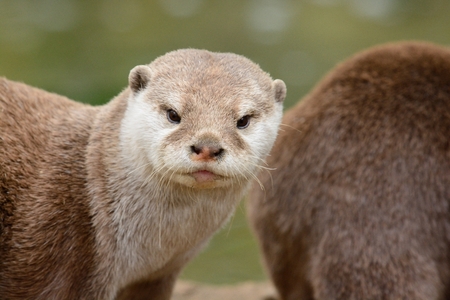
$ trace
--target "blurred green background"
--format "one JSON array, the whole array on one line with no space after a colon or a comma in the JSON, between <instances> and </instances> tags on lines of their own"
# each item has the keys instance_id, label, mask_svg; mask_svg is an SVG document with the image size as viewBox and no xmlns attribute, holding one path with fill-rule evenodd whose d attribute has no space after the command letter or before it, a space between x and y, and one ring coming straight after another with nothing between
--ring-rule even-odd
<instances>
[{"instance_id":1,"label":"blurred green background","mask_svg":"<svg viewBox=\"0 0 450 300\"><path fill-rule=\"evenodd\" d=\"M445 45L450 45L450 1L446 0L245 0L126 0L0 0L0 75L64 95L76 100L96 104L104 103L120 92L127 84L128 71L136 65L148 63L169 51L181 48L204 48L212 51L233 52L246 56L257 63L274 78L284 79L288 88L286 107L291 106L307 93L320 78L338 62L359 51L373 45L391 41L410 40L426 40ZM245 218L245 205L241 204L234 218L211 242L204 252L188 266L182 274L183 278L217 284L264 279L256 243L248 228Z\"/></svg>"}]
</instances>

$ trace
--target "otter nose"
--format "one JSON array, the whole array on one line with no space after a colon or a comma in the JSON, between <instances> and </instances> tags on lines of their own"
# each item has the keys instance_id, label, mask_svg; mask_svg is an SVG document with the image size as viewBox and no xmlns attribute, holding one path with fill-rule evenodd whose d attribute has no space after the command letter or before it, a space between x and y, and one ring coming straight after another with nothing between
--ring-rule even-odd
<instances>
[{"instance_id":1,"label":"otter nose","mask_svg":"<svg viewBox=\"0 0 450 300\"><path fill-rule=\"evenodd\" d=\"M207 160L216 159L222 156L224 152L224 149L219 146L213 145L201 144L197 144L199 145L192 145L191 147L191 151L193 155L193 159L196 160Z\"/></svg>"}]
</instances>

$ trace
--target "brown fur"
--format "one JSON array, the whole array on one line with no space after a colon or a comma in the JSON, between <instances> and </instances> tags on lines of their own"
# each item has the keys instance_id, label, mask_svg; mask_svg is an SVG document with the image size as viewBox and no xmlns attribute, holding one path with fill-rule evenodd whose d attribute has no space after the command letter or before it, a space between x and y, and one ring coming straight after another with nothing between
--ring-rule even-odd
<instances>
[{"instance_id":1,"label":"brown fur","mask_svg":"<svg viewBox=\"0 0 450 300\"><path fill-rule=\"evenodd\" d=\"M0 244L0 299L27 299L32 298L49 299L51 295L62 300L65 295L72 295L73 299L80 298L84 290L79 287L88 287L89 277L84 275L92 272L94 251L92 244L93 238L90 228L91 217L88 205L84 199L87 198L86 181L85 152L92 124L97 110L71 101L63 97L38 90L19 83L14 83L1 78L0 85Z\"/></svg>"},{"instance_id":2,"label":"brown fur","mask_svg":"<svg viewBox=\"0 0 450 300\"><path fill-rule=\"evenodd\" d=\"M205 155L212 147L210 141L202 136L198 137L192 165L200 164L208 170L221 170L227 159L235 154L242 156L243 166L253 145L244 140L252 129L244 132L236 129L236 105L257 93L261 110L256 109L253 129L264 123L264 119L274 113L276 122L270 125L276 135L276 123L280 121L285 88L281 81L273 81L253 63L235 54L218 54L197 50L183 50L170 53L147 66L138 66L130 72L130 86L108 104L98 108L77 103L60 96L0 78L0 299L112 299L118 296L122 299L169 299L177 275L186 262L196 254L215 231L227 221L246 189L249 174L225 174L228 186L217 186L215 178L203 185L188 186L172 181L172 174L155 169L145 155L163 155L172 148L184 155L191 150L188 143L200 129L224 149L220 157ZM150 108L144 121L150 124L175 133L177 139L161 148L140 148L127 140L136 130L135 139L145 142L162 132L136 128L123 129L129 107L140 101ZM173 90L179 92L181 106L177 107L182 117L182 124L172 124L166 119L166 111L174 102ZM216 121L211 128L201 124ZM224 128L222 140L216 134ZM234 145L233 136L241 139ZM263 145L269 149L273 141ZM134 120L128 115L128 124ZM140 166L131 166L132 161Z\"/></svg>"},{"instance_id":3,"label":"brown fur","mask_svg":"<svg viewBox=\"0 0 450 300\"><path fill-rule=\"evenodd\" d=\"M270 174L262 172L260 179L266 188L264 192L256 183L251 191L250 216L261 245L269 272L283 300L306 299L424 299L450 299L450 210L450 50L427 43L405 42L377 47L361 53L341 64L325 77L306 98L284 115L282 129L268 160L269 166L277 169Z\"/></svg>"}]
</instances>

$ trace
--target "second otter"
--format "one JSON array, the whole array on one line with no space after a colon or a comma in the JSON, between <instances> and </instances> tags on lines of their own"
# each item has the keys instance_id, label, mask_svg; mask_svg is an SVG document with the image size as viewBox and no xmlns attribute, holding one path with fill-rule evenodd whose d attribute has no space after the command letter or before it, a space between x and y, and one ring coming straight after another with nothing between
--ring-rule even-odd
<instances>
[{"instance_id":1,"label":"second otter","mask_svg":"<svg viewBox=\"0 0 450 300\"><path fill-rule=\"evenodd\" d=\"M281 80L273 80L256 65L242 56L197 50L182 50L169 53L150 64L134 68L129 74L129 87L104 107L91 107L22 84L0 79L0 299L113 299L118 296L129 299L169 299L174 282L181 269L228 219L246 190L247 184L271 148L277 134L286 88Z\"/></svg>"},{"instance_id":2,"label":"second otter","mask_svg":"<svg viewBox=\"0 0 450 300\"><path fill-rule=\"evenodd\" d=\"M420 299L425 300L450 298L450 50L433 44L409 42L381 46L365 51L342 63L320 82L314 90L284 116L282 130L268 159L269 166L277 169L270 175L262 172L260 178L267 190L263 192L256 183L251 198L251 218L258 234L270 274L283 300L305 299Z\"/></svg>"}]
</instances>

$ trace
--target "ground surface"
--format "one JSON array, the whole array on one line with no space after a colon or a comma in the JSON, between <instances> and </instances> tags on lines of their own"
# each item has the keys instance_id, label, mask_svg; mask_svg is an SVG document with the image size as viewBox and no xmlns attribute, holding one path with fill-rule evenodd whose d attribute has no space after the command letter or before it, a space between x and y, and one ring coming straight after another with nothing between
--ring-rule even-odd
<instances>
[{"instance_id":1,"label":"ground surface","mask_svg":"<svg viewBox=\"0 0 450 300\"><path fill-rule=\"evenodd\" d=\"M248 300L276 300L276 293L274 288L269 282L247 282L234 285L223 285L218 286L201 284L187 281L178 281L175 288L172 300L241 300L239 299Z\"/></svg>"}]
</instances>

